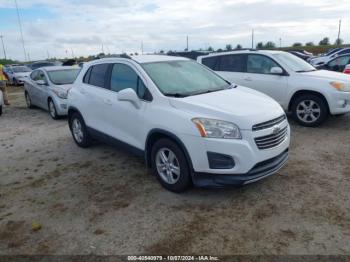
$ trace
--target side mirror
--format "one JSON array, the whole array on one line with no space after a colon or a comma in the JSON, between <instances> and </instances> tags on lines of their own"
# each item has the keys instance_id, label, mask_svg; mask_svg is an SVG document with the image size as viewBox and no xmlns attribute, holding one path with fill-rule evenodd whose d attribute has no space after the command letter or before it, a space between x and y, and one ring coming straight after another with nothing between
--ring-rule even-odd
<instances>
[{"instance_id":1,"label":"side mirror","mask_svg":"<svg viewBox=\"0 0 350 262\"><path fill-rule=\"evenodd\" d=\"M138 110L141 106L141 102L139 98L134 90L130 88L126 88L128 89L124 89L118 92L117 97L119 101L127 101L131 102Z\"/></svg>"},{"instance_id":2,"label":"side mirror","mask_svg":"<svg viewBox=\"0 0 350 262\"><path fill-rule=\"evenodd\" d=\"M278 67L273 67L270 69L270 73L273 74L279 75L284 73L283 72L282 68Z\"/></svg>"},{"instance_id":3,"label":"side mirror","mask_svg":"<svg viewBox=\"0 0 350 262\"><path fill-rule=\"evenodd\" d=\"M37 83L35 84L41 85L44 86L42 85L47 85L47 83L43 80L38 80L34 82Z\"/></svg>"}]
</instances>

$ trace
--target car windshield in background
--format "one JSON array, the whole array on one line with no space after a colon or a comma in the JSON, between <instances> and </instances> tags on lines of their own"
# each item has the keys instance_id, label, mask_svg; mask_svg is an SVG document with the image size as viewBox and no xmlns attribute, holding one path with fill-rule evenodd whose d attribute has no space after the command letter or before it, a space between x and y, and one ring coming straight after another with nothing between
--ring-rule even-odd
<instances>
[{"instance_id":1,"label":"car windshield in background","mask_svg":"<svg viewBox=\"0 0 350 262\"><path fill-rule=\"evenodd\" d=\"M49 63L49 62L47 63L35 63L31 65L32 70L33 70L43 67L51 66L55 66L55 64L53 63Z\"/></svg>"},{"instance_id":2,"label":"car windshield in background","mask_svg":"<svg viewBox=\"0 0 350 262\"><path fill-rule=\"evenodd\" d=\"M142 64L143 67L162 93L167 96L182 97L217 91L229 88L230 84L220 77L196 62L192 61L167 61L165 62L158 62Z\"/></svg>"},{"instance_id":3,"label":"car windshield in background","mask_svg":"<svg viewBox=\"0 0 350 262\"><path fill-rule=\"evenodd\" d=\"M58 85L72 84L75 80L77 76L80 71L80 69L66 69L62 70L58 70L52 71L47 72L50 80L53 84Z\"/></svg>"},{"instance_id":4,"label":"car windshield in background","mask_svg":"<svg viewBox=\"0 0 350 262\"><path fill-rule=\"evenodd\" d=\"M276 59L280 61L287 66L292 70L295 72L308 72L317 70L313 67L313 66L306 62L302 59L291 54L287 53L275 53L277 54L273 54L273 55Z\"/></svg>"},{"instance_id":5,"label":"car windshield in background","mask_svg":"<svg viewBox=\"0 0 350 262\"><path fill-rule=\"evenodd\" d=\"M12 67L12 71L16 73L29 72L31 72L31 69L25 66L15 66L17 67Z\"/></svg>"}]
</instances>

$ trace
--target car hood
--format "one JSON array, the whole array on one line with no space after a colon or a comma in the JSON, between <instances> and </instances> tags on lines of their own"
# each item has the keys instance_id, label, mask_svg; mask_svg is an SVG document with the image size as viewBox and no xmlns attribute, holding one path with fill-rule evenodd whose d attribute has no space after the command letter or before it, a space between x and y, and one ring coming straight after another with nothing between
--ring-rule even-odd
<instances>
[{"instance_id":1,"label":"car hood","mask_svg":"<svg viewBox=\"0 0 350 262\"><path fill-rule=\"evenodd\" d=\"M202 117L213 118L221 120L233 122L239 126L243 130L251 130L253 125L265 122L276 118L284 114L284 112L280 105L271 98L261 93L251 89L239 86L239 87L221 91L198 95L191 96L183 98L169 98L170 104L175 108L189 112L195 115L194 117Z\"/></svg>"},{"instance_id":2,"label":"car hood","mask_svg":"<svg viewBox=\"0 0 350 262\"><path fill-rule=\"evenodd\" d=\"M19 73L15 73L13 74L17 77L30 77L28 76L32 73L30 72L17 72Z\"/></svg>"},{"instance_id":3,"label":"car hood","mask_svg":"<svg viewBox=\"0 0 350 262\"><path fill-rule=\"evenodd\" d=\"M309 72L299 73L305 76L307 76L319 79L323 79L331 81L339 81L350 82L350 76L339 72L330 71L326 70L316 70L318 71L313 71Z\"/></svg>"}]
</instances>

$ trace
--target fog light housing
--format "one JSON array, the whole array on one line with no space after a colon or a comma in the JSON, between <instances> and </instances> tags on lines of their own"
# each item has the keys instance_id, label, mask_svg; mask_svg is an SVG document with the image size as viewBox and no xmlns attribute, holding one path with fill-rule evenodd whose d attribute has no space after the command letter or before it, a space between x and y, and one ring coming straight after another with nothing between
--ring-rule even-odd
<instances>
[{"instance_id":1,"label":"fog light housing","mask_svg":"<svg viewBox=\"0 0 350 262\"><path fill-rule=\"evenodd\" d=\"M235 165L235 163L232 157L228 155L221 154L212 152L207 152L208 160L210 169L232 169Z\"/></svg>"}]
</instances>

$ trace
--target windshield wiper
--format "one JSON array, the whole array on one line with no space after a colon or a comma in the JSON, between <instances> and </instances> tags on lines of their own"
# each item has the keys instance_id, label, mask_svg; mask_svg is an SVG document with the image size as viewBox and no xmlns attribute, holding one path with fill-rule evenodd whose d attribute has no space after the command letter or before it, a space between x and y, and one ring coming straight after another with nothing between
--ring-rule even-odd
<instances>
[{"instance_id":1,"label":"windshield wiper","mask_svg":"<svg viewBox=\"0 0 350 262\"><path fill-rule=\"evenodd\" d=\"M189 95L178 93L164 93L165 96L179 98L183 98L188 96Z\"/></svg>"}]
</instances>

